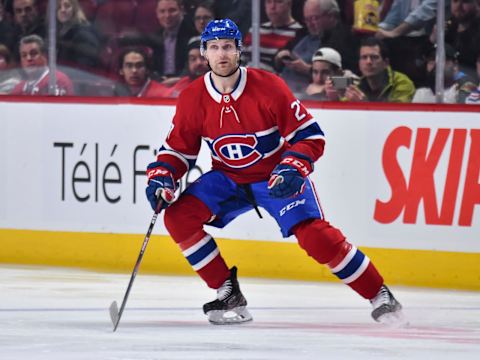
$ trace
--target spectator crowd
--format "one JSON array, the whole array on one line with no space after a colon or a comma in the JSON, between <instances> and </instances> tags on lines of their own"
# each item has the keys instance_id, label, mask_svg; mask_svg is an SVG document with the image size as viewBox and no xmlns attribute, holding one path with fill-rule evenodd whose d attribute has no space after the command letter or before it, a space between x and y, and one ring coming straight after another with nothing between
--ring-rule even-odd
<instances>
[{"instance_id":1,"label":"spectator crowd","mask_svg":"<svg viewBox=\"0 0 480 360\"><path fill-rule=\"evenodd\" d=\"M208 63L200 54L200 34L211 19L229 18L236 22L244 35L242 65L252 67L251 0L56 0L56 51L57 71L51 74L48 59L48 18L47 14L48 0L0 0L0 94L21 95L47 95L166 97L175 98L189 83L209 71ZM278 74L299 99L323 101L365 101L434 103L440 94L436 94L437 0L262 0L261 5L260 43L260 68ZM480 0L445 0L444 44L445 56L443 102L480 104ZM51 88L50 79L54 75L56 86Z\"/></svg>"}]
</instances>

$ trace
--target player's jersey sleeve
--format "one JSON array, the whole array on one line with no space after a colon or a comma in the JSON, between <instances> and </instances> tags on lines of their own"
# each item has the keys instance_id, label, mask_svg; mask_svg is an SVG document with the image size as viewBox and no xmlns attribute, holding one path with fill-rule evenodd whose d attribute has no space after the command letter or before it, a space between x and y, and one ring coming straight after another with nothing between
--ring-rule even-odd
<instances>
[{"instance_id":1,"label":"player's jersey sleeve","mask_svg":"<svg viewBox=\"0 0 480 360\"><path fill-rule=\"evenodd\" d=\"M181 94L178 100L175 113L170 130L163 144L160 148L157 157L157 161L165 162L171 165L175 169L174 178L179 179L190 169L194 166L201 146L201 125L203 122L200 107L194 105L186 92Z\"/></svg>"},{"instance_id":2,"label":"player's jersey sleeve","mask_svg":"<svg viewBox=\"0 0 480 360\"><path fill-rule=\"evenodd\" d=\"M279 114L278 123L279 129L281 134L291 146L287 151L299 153L308 157L314 162L323 154L325 142L324 134L317 121L303 105L298 99L296 99L282 79L276 78L275 90L277 89L272 105L274 113Z\"/></svg>"}]
</instances>

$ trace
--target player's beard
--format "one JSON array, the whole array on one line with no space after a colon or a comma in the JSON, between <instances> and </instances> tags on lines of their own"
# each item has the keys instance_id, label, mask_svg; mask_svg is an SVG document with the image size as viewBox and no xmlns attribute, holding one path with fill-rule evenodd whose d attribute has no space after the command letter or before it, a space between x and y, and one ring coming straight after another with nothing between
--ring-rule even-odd
<instances>
[{"instance_id":1,"label":"player's beard","mask_svg":"<svg viewBox=\"0 0 480 360\"><path fill-rule=\"evenodd\" d=\"M236 64L232 70L226 74L224 73L220 73L216 71L210 66L210 63L207 59L207 62L208 66L213 73L218 76L226 78L231 76L236 73L240 66L240 54L237 59Z\"/></svg>"}]
</instances>

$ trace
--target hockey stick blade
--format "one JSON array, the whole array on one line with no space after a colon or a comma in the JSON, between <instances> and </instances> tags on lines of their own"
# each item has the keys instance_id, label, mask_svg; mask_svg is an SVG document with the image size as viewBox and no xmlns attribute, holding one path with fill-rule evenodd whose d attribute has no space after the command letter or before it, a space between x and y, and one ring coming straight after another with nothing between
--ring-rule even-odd
<instances>
[{"instance_id":1,"label":"hockey stick blade","mask_svg":"<svg viewBox=\"0 0 480 360\"><path fill-rule=\"evenodd\" d=\"M110 316L114 327L113 331L115 332L119 322L120 317L119 316L118 306L116 301L113 301L109 308Z\"/></svg>"},{"instance_id":2,"label":"hockey stick blade","mask_svg":"<svg viewBox=\"0 0 480 360\"><path fill-rule=\"evenodd\" d=\"M145 251L158 216L162 208L163 199L162 201L161 198L158 202L150 223L149 227L146 234L139 254L130 278L121 306L119 311L116 301L113 301L109 309L111 319L113 323L114 327L113 331L115 332L118 326L127 302L132 286L138 271Z\"/></svg>"}]
</instances>

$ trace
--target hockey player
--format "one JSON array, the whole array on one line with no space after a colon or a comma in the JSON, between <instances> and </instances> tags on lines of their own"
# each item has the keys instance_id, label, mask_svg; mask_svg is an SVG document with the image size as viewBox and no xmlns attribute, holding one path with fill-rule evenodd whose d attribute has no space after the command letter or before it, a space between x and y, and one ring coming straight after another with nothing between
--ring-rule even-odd
<instances>
[{"instance_id":1,"label":"hockey player","mask_svg":"<svg viewBox=\"0 0 480 360\"><path fill-rule=\"evenodd\" d=\"M148 186L145 192L154 210L160 198L165 209L164 217L166 228L193 268L209 287L217 290L217 299L202 306L211 323L220 324L245 322L253 319L246 308L247 302L239 288L236 267L228 268L214 240L204 229L205 224L221 228L243 213L261 207L275 218L284 237L295 235L301 247L319 263L326 264L335 275L373 305L372 317L377 321L387 321L400 315L401 306L384 284L383 279L367 256L348 242L343 234L325 220L312 184L308 176L313 170L313 164L323 153L325 141L324 134L315 119L292 94L280 77L261 70L241 67L239 63L242 41L242 36L235 23L228 19L210 21L201 36L201 50L212 70L186 88L179 97L171 129L154 162L147 167ZM186 189L174 203L176 183L195 163L202 139L206 141L212 155L212 170L203 175ZM281 211L294 201L298 206Z\"/></svg>"}]
</instances>

